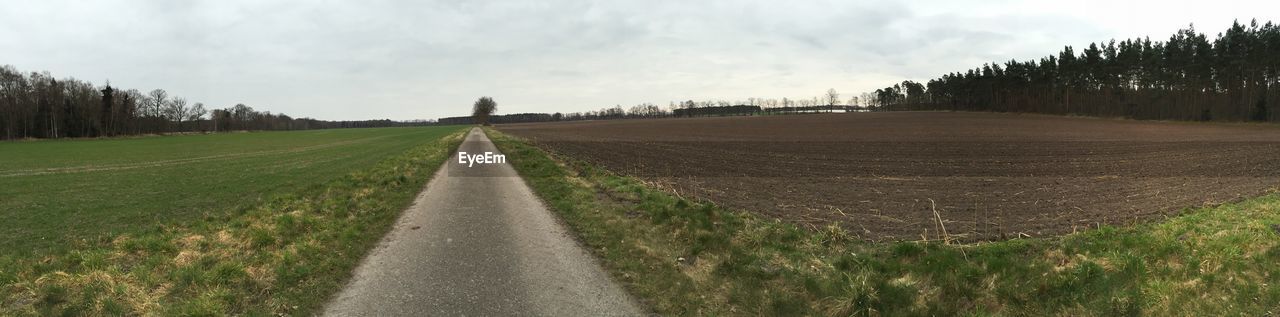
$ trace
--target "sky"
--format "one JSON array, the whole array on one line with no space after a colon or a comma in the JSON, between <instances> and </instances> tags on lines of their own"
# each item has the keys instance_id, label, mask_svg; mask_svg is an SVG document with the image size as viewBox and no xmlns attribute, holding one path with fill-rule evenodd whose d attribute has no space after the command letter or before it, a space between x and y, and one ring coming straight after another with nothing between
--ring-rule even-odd
<instances>
[{"instance_id":1,"label":"sky","mask_svg":"<svg viewBox=\"0 0 1280 317\"><path fill-rule=\"evenodd\" d=\"M1238 20L1280 21L1280 1L689 1L165 1L43 1L9 1L0 5L0 62L24 71L48 71L58 78L69 77L144 91L159 88L214 109L242 103L260 110L328 120L394 119L407 120L469 115L471 105L479 96L492 96L498 103L498 113L583 111L648 102L664 106L679 100L745 100L749 98L812 98L834 88L846 98L906 80L926 81L941 74L969 69L990 62L1033 59L1056 53L1067 45L1081 47L1093 42L1140 37L1163 40L1189 24L1212 37Z\"/></svg>"}]
</instances>

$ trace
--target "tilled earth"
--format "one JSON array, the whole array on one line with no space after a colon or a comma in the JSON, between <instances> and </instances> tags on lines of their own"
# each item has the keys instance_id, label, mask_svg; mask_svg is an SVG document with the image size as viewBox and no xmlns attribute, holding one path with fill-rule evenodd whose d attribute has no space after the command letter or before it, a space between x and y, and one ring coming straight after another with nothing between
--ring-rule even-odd
<instances>
[{"instance_id":1,"label":"tilled earth","mask_svg":"<svg viewBox=\"0 0 1280 317\"><path fill-rule=\"evenodd\" d=\"M1267 125L1159 122L987 113L895 112L776 116L596 121L502 125L498 129L527 139L566 158L584 160L618 173L634 175L687 196L691 196L817 228L836 222L866 240L912 240L945 238L967 241L1062 234L1106 224L1123 225L1167 217L1189 208L1263 194L1280 184L1280 127Z\"/></svg>"}]
</instances>

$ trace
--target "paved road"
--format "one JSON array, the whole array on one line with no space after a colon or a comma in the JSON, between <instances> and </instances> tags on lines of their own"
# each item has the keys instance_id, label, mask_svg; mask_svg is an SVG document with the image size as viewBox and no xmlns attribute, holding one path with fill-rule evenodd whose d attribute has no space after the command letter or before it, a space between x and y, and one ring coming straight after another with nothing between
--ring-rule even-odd
<instances>
[{"instance_id":1,"label":"paved road","mask_svg":"<svg viewBox=\"0 0 1280 317\"><path fill-rule=\"evenodd\" d=\"M591 255L578 244L507 164L473 165L459 164L456 152L401 217L394 228L359 266L352 281L326 307L325 316L485 316L504 315L581 316L623 316L642 315L643 311L599 266ZM499 152L481 130L474 128L458 150L470 153Z\"/></svg>"}]
</instances>

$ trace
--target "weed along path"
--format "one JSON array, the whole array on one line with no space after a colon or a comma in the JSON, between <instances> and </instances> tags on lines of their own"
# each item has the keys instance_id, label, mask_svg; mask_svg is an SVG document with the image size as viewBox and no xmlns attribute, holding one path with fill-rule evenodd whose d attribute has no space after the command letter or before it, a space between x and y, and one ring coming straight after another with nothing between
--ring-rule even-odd
<instances>
[{"instance_id":1,"label":"weed along path","mask_svg":"<svg viewBox=\"0 0 1280 317\"><path fill-rule=\"evenodd\" d=\"M631 316L644 314L635 301L613 282L587 251L580 247L569 232L560 224L509 165L481 130L474 127L458 150L466 155L455 154L436 175L377 248L370 253L357 268L351 281L327 306L324 314L334 316L377 316L400 315L432 316L479 315L555 315Z\"/></svg>"}]
</instances>

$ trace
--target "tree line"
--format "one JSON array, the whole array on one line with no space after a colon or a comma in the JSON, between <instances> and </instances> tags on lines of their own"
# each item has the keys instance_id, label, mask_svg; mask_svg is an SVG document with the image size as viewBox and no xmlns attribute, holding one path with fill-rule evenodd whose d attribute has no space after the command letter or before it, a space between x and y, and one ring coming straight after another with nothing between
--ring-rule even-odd
<instances>
[{"instance_id":1,"label":"tree line","mask_svg":"<svg viewBox=\"0 0 1280 317\"><path fill-rule=\"evenodd\" d=\"M835 89L829 89L825 94L819 97L793 99L787 98L750 98L734 101L723 100L683 101L671 101L665 108L652 103L642 103L628 107L617 105L592 111L561 113L522 113L502 115L495 115L490 111L476 111L483 108L473 107L473 116L446 117L437 119L438 124L475 124L484 121L500 124L507 123L592 120L660 118L714 116L728 116L774 114L787 114L865 111L869 109L862 102L869 99L871 95L855 96L845 101Z\"/></svg>"},{"instance_id":2,"label":"tree line","mask_svg":"<svg viewBox=\"0 0 1280 317\"><path fill-rule=\"evenodd\" d=\"M242 103L223 109L209 109L202 103L171 95L163 89L155 89L145 93L136 89L118 89L108 84L100 86L73 78L56 79L48 72L23 73L10 65L0 66L0 139L96 137L187 132L210 132L240 130L287 130L422 125L429 122L406 122L386 120L344 121L327 121L308 118L294 118L287 115L256 110Z\"/></svg>"},{"instance_id":3,"label":"tree line","mask_svg":"<svg viewBox=\"0 0 1280 317\"><path fill-rule=\"evenodd\" d=\"M947 74L923 84L907 81L874 91L867 101L872 107L885 110L938 110L1022 112L1169 120L1280 121L1280 117L1272 109L1280 98L1280 27L1270 22L1261 25L1255 20L1247 25L1237 22L1211 40L1192 26L1180 30L1163 42L1140 38L1090 44L1078 53L1069 45L1060 52L1034 61L1010 61L1002 64L990 63L974 69Z\"/></svg>"}]
</instances>

